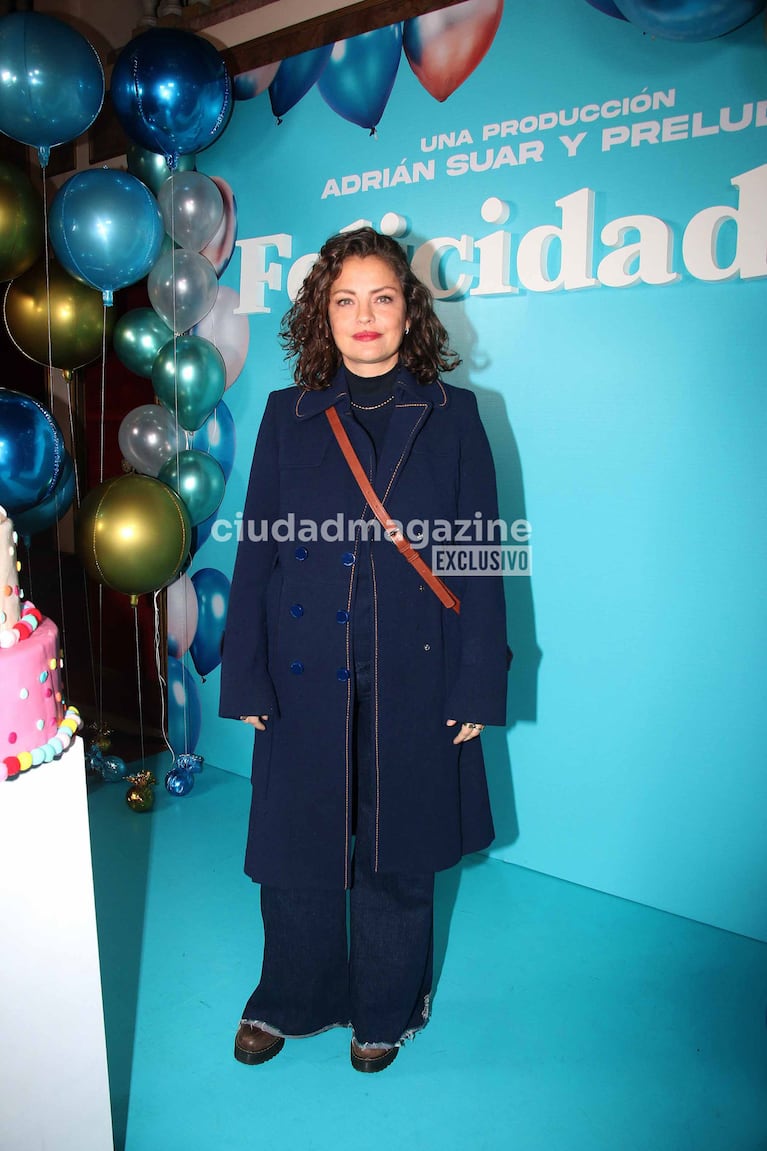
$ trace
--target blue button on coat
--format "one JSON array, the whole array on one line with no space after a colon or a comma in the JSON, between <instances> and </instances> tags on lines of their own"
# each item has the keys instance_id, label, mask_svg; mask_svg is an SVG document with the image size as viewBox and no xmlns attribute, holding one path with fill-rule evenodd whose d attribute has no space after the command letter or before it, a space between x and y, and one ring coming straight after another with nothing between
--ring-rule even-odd
<instances>
[{"instance_id":1,"label":"blue button on coat","mask_svg":"<svg viewBox=\"0 0 767 1151\"><path fill-rule=\"evenodd\" d=\"M245 869L255 881L278 886L335 888L349 885L352 836L352 729L354 676L339 682L337 669L353 667L355 581L361 558L369 564L373 611L374 705L370 737L376 771L377 813L374 867L381 872L428 872L450 867L464 854L486 847L494 837L480 739L455 746L446 719L504 725L506 710L507 656L503 579L491 576L444 577L461 601L461 615L445 608L389 540L381 538L362 549L357 539L318 530L328 520L357 521L370 513L323 413L334 404L361 461L372 470L372 444L352 414L342 373L323 392L291 387L270 394L256 442L244 514L246 520L275 522L292 516L297 530L315 522L317 530L302 562L297 563L296 541L276 542L268 532L246 532L237 550L222 659L220 715L235 719L243 715L269 715L265 733L256 731L252 768L252 800ZM373 483L391 516L406 526L409 521L497 519L494 465L473 392L438 382L423 386L402 369L395 388L395 404ZM297 602L306 610L299 629L287 609ZM349 627L338 627L340 603L349 614ZM352 565L343 562L346 552L357 557ZM430 546L419 553L431 563ZM304 674L290 673L301 662Z\"/></svg>"}]
</instances>

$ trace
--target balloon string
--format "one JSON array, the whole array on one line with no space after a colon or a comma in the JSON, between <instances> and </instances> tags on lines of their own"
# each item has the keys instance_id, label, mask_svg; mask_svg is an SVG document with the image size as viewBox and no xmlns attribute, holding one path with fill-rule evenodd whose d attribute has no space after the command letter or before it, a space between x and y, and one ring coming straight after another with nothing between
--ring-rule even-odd
<instances>
[{"instance_id":1,"label":"balloon string","mask_svg":"<svg viewBox=\"0 0 767 1151\"><path fill-rule=\"evenodd\" d=\"M98 689L98 724L100 733L103 726L103 584L99 583L98 588L98 676L99 680Z\"/></svg>"},{"instance_id":2,"label":"balloon string","mask_svg":"<svg viewBox=\"0 0 767 1151\"><path fill-rule=\"evenodd\" d=\"M140 648L139 633L138 610L138 602L133 607L134 614L135 632L136 660L137 691L139 718L139 726L141 757L141 770L145 770L145 759L144 728L140 660Z\"/></svg>"},{"instance_id":3,"label":"balloon string","mask_svg":"<svg viewBox=\"0 0 767 1151\"><path fill-rule=\"evenodd\" d=\"M48 242L49 234L49 222L47 182L43 171L42 178L44 229L44 257L46 292L47 346L48 356L48 388L51 413L53 412L52 343L51 303L50 298L50 262Z\"/></svg>"},{"instance_id":4,"label":"balloon string","mask_svg":"<svg viewBox=\"0 0 767 1151\"><path fill-rule=\"evenodd\" d=\"M171 767L175 764L176 756L168 737L166 705L167 682L162 671L160 624L160 617L158 599L160 592L155 590L153 597L154 609L154 645L155 665L161 688L161 730L164 741L172 756Z\"/></svg>"},{"instance_id":5,"label":"balloon string","mask_svg":"<svg viewBox=\"0 0 767 1151\"><path fill-rule=\"evenodd\" d=\"M55 522L57 557L60 616L61 624L61 637L64 660L63 665L65 697L68 704L71 700L69 686L66 627L66 615L64 607L64 595L61 552L60 521L57 516Z\"/></svg>"},{"instance_id":6,"label":"balloon string","mask_svg":"<svg viewBox=\"0 0 767 1151\"><path fill-rule=\"evenodd\" d=\"M105 382L106 360L106 303L102 309L102 346L101 369L100 414L100 451L99 474L99 484L104 482L105 438Z\"/></svg>"}]
</instances>

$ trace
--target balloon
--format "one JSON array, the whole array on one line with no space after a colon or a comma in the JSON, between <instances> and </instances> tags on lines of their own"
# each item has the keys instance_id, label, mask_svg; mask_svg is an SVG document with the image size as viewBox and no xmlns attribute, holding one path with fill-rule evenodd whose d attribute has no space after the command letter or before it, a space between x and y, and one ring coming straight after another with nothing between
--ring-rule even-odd
<instances>
[{"instance_id":1,"label":"balloon","mask_svg":"<svg viewBox=\"0 0 767 1151\"><path fill-rule=\"evenodd\" d=\"M280 62L262 65L234 76L234 99L239 100L251 99L260 94L268 88L275 76L280 66Z\"/></svg>"},{"instance_id":2,"label":"balloon","mask_svg":"<svg viewBox=\"0 0 767 1151\"><path fill-rule=\"evenodd\" d=\"M198 608L196 592L188 575L183 573L167 588L167 633L168 655L177 658L182 657L189 648L198 625Z\"/></svg>"},{"instance_id":3,"label":"balloon","mask_svg":"<svg viewBox=\"0 0 767 1151\"><path fill-rule=\"evenodd\" d=\"M171 169L175 169L180 155L194 153L213 143L227 125L232 106L231 82L221 55L209 41L189 31L157 27L149 29L133 39L121 50L112 73L110 89L116 115L127 135L140 146L165 156Z\"/></svg>"},{"instance_id":4,"label":"balloon","mask_svg":"<svg viewBox=\"0 0 767 1151\"><path fill-rule=\"evenodd\" d=\"M227 389L233 384L242 371L248 352L250 331L248 315L236 314L236 310L239 306L239 293L232 289L223 285L219 285L216 301L209 313L192 329L192 333L208 340L218 349L225 363Z\"/></svg>"},{"instance_id":5,"label":"balloon","mask_svg":"<svg viewBox=\"0 0 767 1151\"><path fill-rule=\"evenodd\" d=\"M183 501L166 485L154 478L137 474L128 474L106 480L88 493L82 503L77 520L77 549L87 573L106 586L135 598L143 593L156 591L172 581L182 568L188 557L191 539L191 525Z\"/></svg>"},{"instance_id":6,"label":"balloon","mask_svg":"<svg viewBox=\"0 0 767 1151\"><path fill-rule=\"evenodd\" d=\"M222 467L225 479L228 483L232 471L236 444L236 436L234 420L226 403L222 400L216 406L201 428L189 437L189 447L212 455Z\"/></svg>"},{"instance_id":7,"label":"balloon","mask_svg":"<svg viewBox=\"0 0 767 1151\"><path fill-rule=\"evenodd\" d=\"M185 796L191 791L194 785L194 776L189 770L176 766L167 773L164 781L166 789L171 795L180 796Z\"/></svg>"},{"instance_id":8,"label":"balloon","mask_svg":"<svg viewBox=\"0 0 767 1151\"><path fill-rule=\"evenodd\" d=\"M106 306L113 304L113 291L141 280L155 263L160 253L164 230L156 199L144 184L131 174L116 169L102 168L83 171L69 178L56 194L51 209L49 227L51 242L57 256L67 271L101 291Z\"/></svg>"},{"instance_id":9,"label":"balloon","mask_svg":"<svg viewBox=\"0 0 767 1151\"><path fill-rule=\"evenodd\" d=\"M158 352L173 336L173 332L164 322L153 308L146 307L134 309L124 314L115 324L112 342L115 352L120 360L128 369L141 376L151 378L153 362Z\"/></svg>"},{"instance_id":10,"label":"balloon","mask_svg":"<svg viewBox=\"0 0 767 1151\"><path fill-rule=\"evenodd\" d=\"M219 287L215 270L210 262L199 253L182 249L168 252L160 256L149 273L147 287L151 304L157 313L172 331L179 333L188 331L206 315L214 305Z\"/></svg>"},{"instance_id":11,"label":"balloon","mask_svg":"<svg viewBox=\"0 0 767 1151\"><path fill-rule=\"evenodd\" d=\"M203 568L193 574L191 578L197 595L198 607L198 626L190 650L191 657L199 674L204 677L217 667L221 661L222 644L229 602L230 582L222 572L214 568Z\"/></svg>"},{"instance_id":12,"label":"balloon","mask_svg":"<svg viewBox=\"0 0 767 1151\"><path fill-rule=\"evenodd\" d=\"M222 468L211 455L193 449L189 449L170 457L163 466L158 476L161 481L169 485L184 500L193 527L212 515L218 508L223 498L225 487L225 480Z\"/></svg>"},{"instance_id":13,"label":"balloon","mask_svg":"<svg viewBox=\"0 0 767 1151\"><path fill-rule=\"evenodd\" d=\"M74 279L53 261L49 261L47 278L44 260L40 261L9 284L5 294L4 309L5 324L12 341L21 352L35 362L69 372L101 356L105 340L110 340L114 321L110 313L105 314L102 297L97 291ZM49 308L50 312L50 349L49 344Z\"/></svg>"},{"instance_id":14,"label":"balloon","mask_svg":"<svg viewBox=\"0 0 767 1151\"><path fill-rule=\"evenodd\" d=\"M124 459L139 473L156 477L165 462L179 450L180 437L176 421L168 410L160 404L148 404L139 406L126 414L121 423L118 433L118 443Z\"/></svg>"},{"instance_id":15,"label":"balloon","mask_svg":"<svg viewBox=\"0 0 767 1151\"><path fill-rule=\"evenodd\" d=\"M145 149L134 143L129 143L127 147L127 163L128 171L139 179L156 195L164 183L170 178L172 171L164 155ZM175 172L195 170L196 158L193 154L177 158Z\"/></svg>"},{"instance_id":16,"label":"balloon","mask_svg":"<svg viewBox=\"0 0 767 1151\"><path fill-rule=\"evenodd\" d=\"M105 88L103 70L98 56L91 44L71 26L51 16L27 11L11 13L0 19L0 131L14 139L37 148L41 168L47 165L51 147L74 139L87 130L95 120L102 106Z\"/></svg>"},{"instance_id":17,"label":"balloon","mask_svg":"<svg viewBox=\"0 0 767 1151\"><path fill-rule=\"evenodd\" d=\"M41 198L25 173L12 164L0 162L0 280L8 280L19 276L31 266L42 252L44 237L43 208Z\"/></svg>"},{"instance_id":18,"label":"balloon","mask_svg":"<svg viewBox=\"0 0 767 1151\"><path fill-rule=\"evenodd\" d=\"M0 503L11 517L38 505L49 497L55 489L64 468L65 448L60 428L51 413L40 403L27 395L0 387Z\"/></svg>"},{"instance_id":19,"label":"balloon","mask_svg":"<svg viewBox=\"0 0 767 1151\"><path fill-rule=\"evenodd\" d=\"M278 120L308 92L320 76L330 57L334 45L330 44L318 48L309 50L283 60L269 87L270 100L273 113Z\"/></svg>"},{"instance_id":20,"label":"balloon","mask_svg":"<svg viewBox=\"0 0 767 1151\"><path fill-rule=\"evenodd\" d=\"M153 387L158 397L168 410L174 413L179 424L188 431L195 431L201 427L223 395L225 384L225 366L222 357L210 342L194 335L186 335L164 346L155 360L152 377Z\"/></svg>"},{"instance_id":21,"label":"balloon","mask_svg":"<svg viewBox=\"0 0 767 1151\"><path fill-rule=\"evenodd\" d=\"M617 6L623 15L644 32L661 38L691 42L708 40L727 34L753 17L764 8L764 0L617 0Z\"/></svg>"},{"instance_id":22,"label":"balloon","mask_svg":"<svg viewBox=\"0 0 767 1151\"><path fill-rule=\"evenodd\" d=\"M599 11L603 13L622 20L626 19L611 0L586 0L586 2Z\"/></svg>"},{"instance_id":23,"label":"balloon","mask_svg":"<svg viewBox=\"0 0 767 1151\"><path fill-rule=\"evenodd\" d=\"M166 232L183 248L199 253L214 236L223 218L224 208L221 192L214 181L201 172L176 172L161 187L158 198Z\"/></svg>"},{"instance_id":24,"label":"balloon","mask_svg":"<svg viewBox=\"0 0 767 1151\"><path fill-rule=\"evenodd\" d=\"M193 752L199 739L201 727L201 709L196 684L192 676L181 660L169 657L167 663L168 689L168 740L175 754Z\"/></svg>"},{"instance_id":25,"label":"balloon","mask_svg":"<svg viewBox=\"0 0 767 1151\"><path fill-rule=\"evenodd\" d=\"M75 477L73 461L70 455L65 451L61 473L57 482L50 494L37 505L23 512L17 513L14 520L15 526L27 543L31 536L52 526L64 515L71 505L75 495Z\"/></svg>"},{"instance_id":26,"label":"balloon","mask_svg":"<svg viewBox=\"0 0 767 1151\"><path fill-rule=\"evenodd\" d=\"M465 2L404 21L403 47L411 67L421 84L439 101L443 101L463 83L484 57L494 38L502 16L503 0L465 0Z\"/></svg>"},{"instance_id":27,"label":"balloon","mask_svg":"<svg viewBox=\"0 0 767 1151\"><path fill-rule=\"evenodd\" d=\"M398 23L337 42L333 47L331 55L318 81L318 88L323 98L331 108L344 118L373 131L380 119L392 90L401 57L402 45L402 26Z\"/></svg>"},{"instance_id":28,"label":"balloon","mask_svg":"<svg viewBox=\"0 0 767 1151\"><path fill-rule=\"evenodd\" d=\"M215 234L201 252L213 265L217 276L220 277L228 265L234 250L237 228L237 215L236 202L230 185L223 179L216 177L211 178L221 193L223 202L223 214L221 222Z\"/></svg>"}]
</instances>

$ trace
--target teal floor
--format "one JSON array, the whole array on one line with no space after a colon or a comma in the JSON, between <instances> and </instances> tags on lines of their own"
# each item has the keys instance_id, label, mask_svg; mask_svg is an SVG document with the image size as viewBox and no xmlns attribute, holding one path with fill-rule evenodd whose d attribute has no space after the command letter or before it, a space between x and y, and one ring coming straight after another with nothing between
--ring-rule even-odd
<instances>
[{"instance_id":1,"label":"teal floor","mask_svg":"<svg viewBox=\"0 0 767 1151\"><path fill-rule=\"evenodd\" d=\"M124 803L125 786L90 782L90 807L116 1151L237 1151L270 1148L301 1151L392 1145L437 1151L767 1151L767 945L569 884L506 863L475 857L438 879L436 922L438 983L432 1021L387 1072L370 1077L354 1072L348 1060L349 1033L338 1029L311 1039L289 1041L277 1060L253 1069L234 1062L231 1045L243 1002L258 979L261 941L257 889L241 872L249 787L243 778L206 767L188 798L171 798L160 785L152 813L135 814ZM159 759L154 767L160 781L169 763Z\"/></svg>"}]
</instances>

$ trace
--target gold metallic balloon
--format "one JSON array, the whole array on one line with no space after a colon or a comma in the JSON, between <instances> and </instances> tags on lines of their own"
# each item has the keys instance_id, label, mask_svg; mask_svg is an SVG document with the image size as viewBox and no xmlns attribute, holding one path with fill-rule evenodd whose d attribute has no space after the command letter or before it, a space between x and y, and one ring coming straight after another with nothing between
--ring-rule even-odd
<instances>
[{"instance_id":1,"label":"gold metallic balloon","mask_svg":"<svg viewBox=\"0 0 767 1151\"><path fill-rule=\"evenodd\" d=\"M139 474L129 474L109 479L86 494L77 517L77 549L86 570L91 577L113 589L134 597L161 589L174 579L186 562L191 544L191 523L182 499L167 485L152 477Z\"/></svg>"},{"instance_id":2,"label":"gold metallic balloon","mask_svg":"<svg viewBox=\"0 0 767 1151\"><path fill-rule=\"evenodd\" d=\"M45 260L40 260L10 284L6 292L4 309L6 326L12 340L22 353L37 363L71 371L92 361L101 354L105 323L107 347L110 343L114 322L113 309L104 309L101 292L77 281L51 259L46 280ZM51 355L49 361L48 330L49 298L50 315Z\"/></svg>"},{"instance_id":3,"label":"gold metallic balloon","mask_svg":"<svg viewBox=\"0 0 767 1151\"><path fill-rule=\"evenodd\" d=\"M0 280L9 280L20 275L36 261L43 248L44 227L42 199L25 173L14 165L0 161Z\"/></svg>"}]
</instances>

